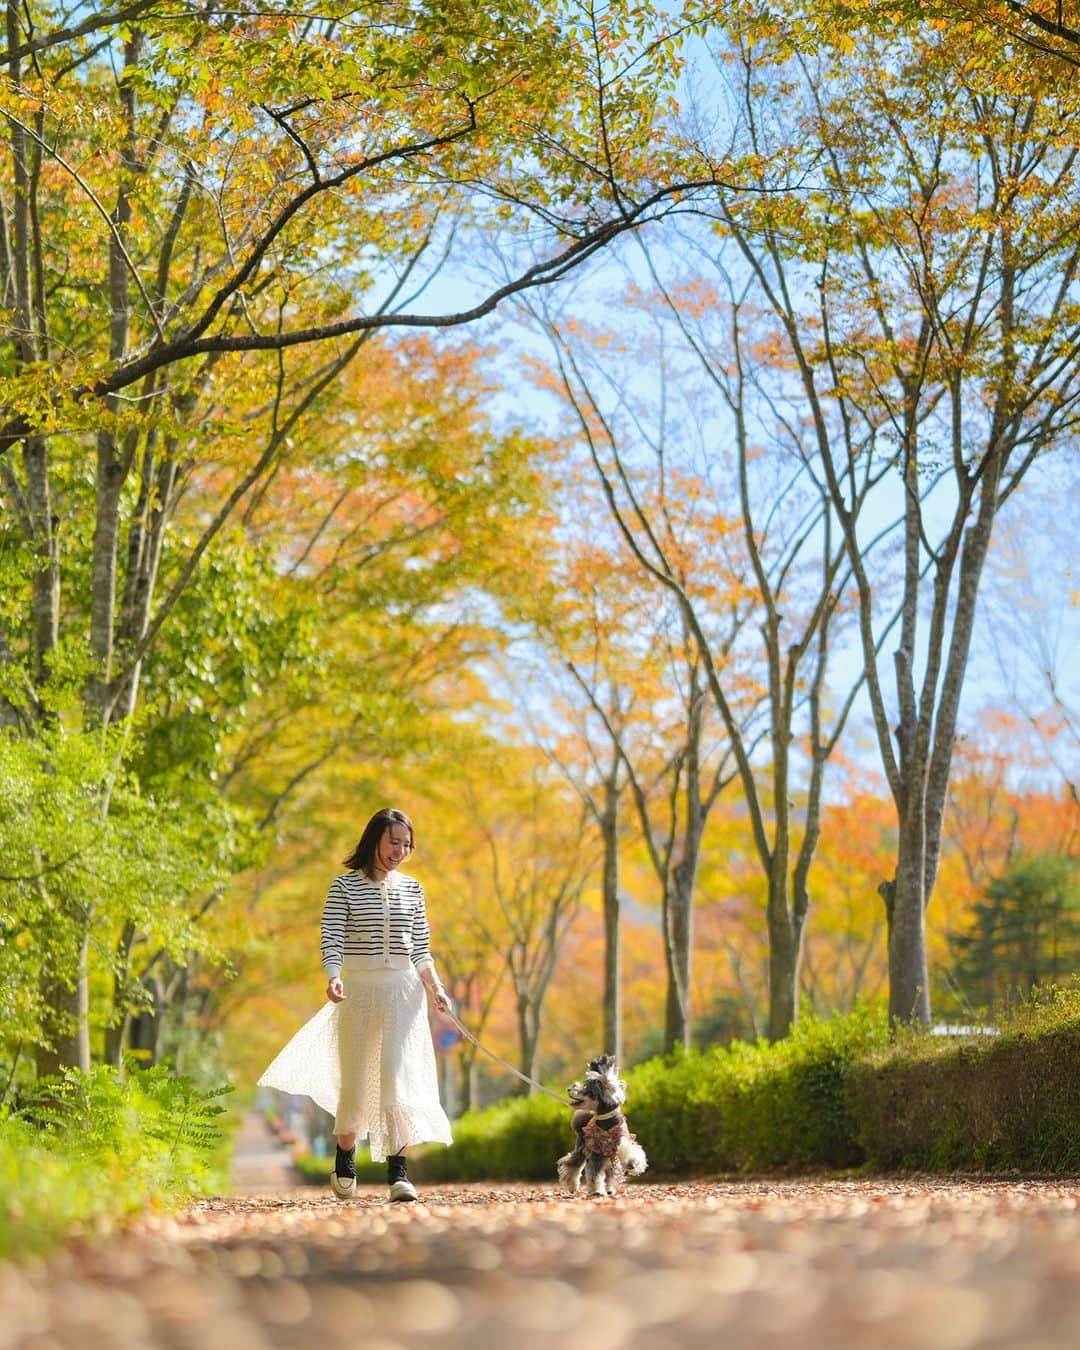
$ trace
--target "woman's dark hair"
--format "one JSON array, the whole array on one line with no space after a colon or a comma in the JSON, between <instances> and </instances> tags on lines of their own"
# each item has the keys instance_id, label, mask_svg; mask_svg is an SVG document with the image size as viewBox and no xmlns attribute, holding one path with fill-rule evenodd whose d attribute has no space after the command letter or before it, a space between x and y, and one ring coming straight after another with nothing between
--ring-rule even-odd
<instances>
[{"instance_id":1,"label":"woman's dark hair","mask_svg":"<svg viewBox=\"0 0 1080 1350\"><path fill-rule=\"evenodd\" d=\"M360 870L369 875L371 867L375 859L376 848L384 833L393 825L400 825L408 830L410 852L415 847L413 826L410 820L402 811L391 808L383 808L374 814L365 827L358 843L353 851L344 861L345 866L354 870Z\"/></svg>"}]
</instances>

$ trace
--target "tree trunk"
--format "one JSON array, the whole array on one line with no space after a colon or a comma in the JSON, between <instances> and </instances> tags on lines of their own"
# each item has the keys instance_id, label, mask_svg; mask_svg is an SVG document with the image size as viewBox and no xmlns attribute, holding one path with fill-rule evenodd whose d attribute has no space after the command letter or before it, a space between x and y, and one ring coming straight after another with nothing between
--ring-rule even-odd
<instances>
[{"instance_id":1,"label":"tree trunk","mask_svg":"<svg viewBox=\"0 0 1080 1350\"><path fill-rule=\"evenodd\" d=\"M997 507L997 493L1006 456L1000 451L989 452L982 473L978 511L964 533L951 636L944 652L952 568L940 571L936 581L929 639L928 667L919 714L901 698L900 744L903 791L897 803L899 828L896 872L892 883L885 888L889 922L890 1021L930 1025L931 1010L924 915L935 883L956 727L975 616L979 584L989 545ZM944 664L936 710L933 696ZM898 662L898 673L906 677L906 658ZM960 538L958 525L950 547Z\"/></svg>"},{"instance_id":2,"label":"tree trunk","mask_svg":"<svg viewBox=\"0 0 1080 1350\"><path fill-rule=\"evenodd\" d=\"M25 442L23 452L28 501L33 529L33 546L36 562L32 588L33 624L33 679L37 687L43 686L49 678L51 657L59 636L60 585L59 558L49 479L47 443L42 437L31 437Z\"/></svg>"},{"instance_id":3,"label":"tree trunk","mask_svg":"<svg viewBox=\"0 0 1080 1350\"><path fill-rule=\"evenodd\" d=\"M693 931L693 902L701 845L708 809L703 799L701 777L701 741L704 724L705 694L700 690L698 666L692 666L686 748L685 819L681 856L674 857L666 879L664 911L664 929L668 974L665 1025L665 1053L669 1053L678 1045L689 1050L692 1042L692 1030L690 984Z\"/></svg>"},{"instance_id":4,"label":"tree trunk","mask_svg":"<svg viewBox=\"0 0 1080 1350\"><path fill-rule=\"evenodd\" d=\"M0 731L9 728L14 728L20 726L20 717L18 709L6 698L0 695ZM15 665L15 656L11 649L2 621L0 621L0 675L8 667Z\"/></svg>"},{"instance_id":5,"label":"tree trunk","mask_svg":"<svg viewBox=\"0 0 1080 1350\"><path fill-rule=\"evenodd\" d=\"M601 823L603 855L604 979L603 1005L604 1009L604 1048L621 1063L622 1057L621 940L618 858L618 790L613 777L605 783L605 803Z\"/></svg>"},{"instance_id":6,"label":"tree trunk","mask_svg":"<svg viewBox=\"0 0 1080 1350\"><path fill-rule=\"evenodd\" d=\"M105 1031L105 1062L117 1068L121 1066L124 1046L131 1022L131 1011L127 998L130 976L130 956L136 933L135 923L129 917L125 922L121 935L118 940L114 959L116 964L113 983L112 1010Z\"/></svg>"},{"instance_id":7,"label":"tree trunk","mask_svg":"<svg viewBox=\"0 0 1080 1350\"><path fill-rule=\"evenodd\" d=\"M43 318L34 305L36 262L40 263L40 240L35 227L37 172L25 129L15 121L10 126L11 222L10 247L5 240L4 252L14 293L4 298L7 305L15 304L14 344L17 363L29 365L49 359ZM34 681L39 688L50 678L50 658L58 639L60 586L56 523L50 489L47 441L43 436L26 435L23 445L26 497L36 565L33 581L33 627ZM8 51L17 50L22 40L22 10L15 0L9 0L5 10ZM13 55L6 64L10 88L17 92L21 84L21 59ZM5 212L3 228L8 229Z\"/></svg>"},{"instance_id":8,"label":"tree trunk","mask_svg":"<svg viewBox=\"0 0 1080 1350\"><path fill-rule=\"evenodd\" d=\"M900 823L896 874L892 883L884 888L888 918L889 1016L893 1024L918 1024L928 1026L931 1018L925 928L925 808L921 792Z\"/></svg>"},{"instance_id":9,"label":"tree trunk","mask_svg":"<svg viewBox=\"0 0 1080 1350\"><path fill-rule=\"evenodd\" d=\"M96 512L92 551L91 584L91 651L94 661L94 668L83 694L88 715L97 723L108 721L114 631L120 496L124 485L125 470L111 432L103 431L97 437Z\"/></svg>"},{"instance_id":10,"label":"tree trunk","mask_svg":"<svg viewBox=\"0 0 1080 1350\"><path fill-rule=\"evenodd\" d=\"M458 1077L459 1086L458 1101L460 1113L464 1114L472 1110L476 1099L477 1077L478 1073L476 1052L467 1054L463 1051L460 1057L460 1069Z\"/></svg>"},{"instance_id":11,"label":"tree trunk","mask_svg":"<svg viewBox=\"0 0 1080 1350\"><path fill-rule=\"evenodd\" d=\"M440 1064L441 1092L442 1106L447 1115L452 1119L458 1114L458 1107L456 1099L456 1076L454 1072L453 1056L445 1052L439 1052L441 1056Z\"/></svg>"},{"instance_id":12,"label":"tree trunk","mask_svg":"<svg viewBox=\"0 0 1080 1350\"><path fill-rule=\"evenodd\" d=\"M153 446L149 441L145 448L140 493L129 536L124 591L120 607L118 632L120 647L137 647L147 633L159 569L166 527L174 506L174 491L177 474L178 439L169 437L164 461L155 468ZM125 719L133 714L137 702L142 666L141 661L135 663L115 696L113 719ZM177 400L177 408L185 415L190 415L195 405L194 400Z\"/></svg>"},{"instance_id":13,"label":"tree trunk","mask_svg":"<svg viewBox=\"0 0 1080 1350\"><path fill-rule=\"evenodd\" d=\"M797 1020L799 975L802 955L803 925L794 918L788 900L786 875L773 873L769 878L767 909L769 940L769 995L768 1038L771 1042L779 1041L788 1035Z\"/></svg>"},{"instance_id":14,"label":"tree trunk","mask_svg":"<svg viewBox=\"0 0 1080 1350\"><path fill-rule=\"evenodd\" d=\"M665 902L666 920L665 927L669 937L667 954L668 980L665 1021L664 1053L670 1053L677 1045L689 1050L692 1040L690 1002L693 896L700 839L687 839L684 858L672 871L668 895Z\"/></svg>"},{"instance_id":15,"label":"tree trunk","mask_svg":"<svg viewBox=\"0 0 1080 1350\"><path fill-rule=\"evenodd\" d=\"M535 1077L535 1066L540 1029L541 1013L540 1005L523 995L519 995L517 1006L521 1072L530 1079ZM522 1089L527 1095L531 1095L536 1091L531 1084L521 1084Z\"/></svg>"},{"instance_id":16,"label":"tree trunk","mask_svg":"<svg viewBox=\"0 0 1080 1350\"><path fill-rule=\"evenodd\" d=\"M128 1042L130 1050L143 1052L142 1059L143 1066L156 1064L160 1057L160 1043L164 1020L170 1005L170 1000L161 978L157 975L143 976L144 982L152 994L152 1007L132 1014L129 1025ZM175 1069L181 1072L180 1055L178 1051Z\"/></svg>"},{"instance_id":17,"label":"tree trunk","mask_svg":"<svg viewBox=\"0 0 1080 1350\"><path fill-rule=\"evenodd\" d=\"M104 1062L115 1068L121 1068L123 1061L123 1054L132 1026L132 1014L128 1008L120 1016L120 1021L107 1027L105 1033L105 1045Z\"/></svg>"},{"instance_id":18,"label":"tree trunk","mask_svg":"<svg viewBox=\"0 0 1080 1350\"><path fill-rule=\"evenodd\" d=\"M42 995L45 1006L44 1029L49 1040L49 1047L40 1047L35 1060L38 1077L59 1075L63 1068L72 1067L88 1073L91 1066L89 1027L89 933L83 922L75 971L71 982L56 979L45 973L42 978ZM73 914L66 917L71 922L77 921Z\"/></svg>"}]
</instances>

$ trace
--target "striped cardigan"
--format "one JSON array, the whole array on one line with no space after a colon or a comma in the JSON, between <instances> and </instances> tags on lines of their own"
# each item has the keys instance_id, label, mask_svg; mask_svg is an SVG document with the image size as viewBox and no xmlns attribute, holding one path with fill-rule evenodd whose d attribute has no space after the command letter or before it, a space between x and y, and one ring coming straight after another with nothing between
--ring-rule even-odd
<instances>
[{"instance_id":1,"label":"striped cardigan","mask_svg":"<svg viewBox=\"0 0 1080 1350\"><path fill-rule=\"evenodd\" d=\"M394 871L382 882L372 881L363 871L355 870L335 878L329 889L321 919L321 954L323 967L330 979L340 976L345 956L363 956L392 966L392 958L408 957L418 972L433 967L423 889L416 879Z\"/></svg>"}]
</instances>

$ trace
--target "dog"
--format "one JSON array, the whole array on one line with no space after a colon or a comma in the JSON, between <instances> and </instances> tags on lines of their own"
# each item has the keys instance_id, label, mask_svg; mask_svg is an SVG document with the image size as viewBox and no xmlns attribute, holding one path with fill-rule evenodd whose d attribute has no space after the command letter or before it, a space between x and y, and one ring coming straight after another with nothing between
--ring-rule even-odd
<instances>
[{"instance_id":1,"label":"dog","mask_svg":"<svg viewBox=\"0 0 1080 1350\"><path fill-rule=\"evenodd\" d=\"M571 1195L580 1192L583 1172L589 1195L599 1197L616 1194L626 1176L642 1175L648 1165L645 1152L629 1129L621 1108L626 1099L626 1085L618 1076L617 1066L613 1056L604 1054L588 1062L584 1080L571 1084L567 1091L574 1108L572 1122L577 1138L575 1149L557 1161L559 1180Z\"/></svg>"}]
</instances>

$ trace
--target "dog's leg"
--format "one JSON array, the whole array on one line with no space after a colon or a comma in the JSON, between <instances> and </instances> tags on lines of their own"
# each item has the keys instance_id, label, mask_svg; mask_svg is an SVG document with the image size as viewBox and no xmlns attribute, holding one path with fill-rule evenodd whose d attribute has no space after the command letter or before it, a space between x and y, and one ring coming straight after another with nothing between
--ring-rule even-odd
<instances>
[{"instance_id":1,"label":"dog's leg","mask_svg":"<svg viewBox=\"0 0 1080 1350\"><path fill-rule=\"evenodd\" d=\"M578 1112L574 1114L574 1132L579 1139L571 1152L564 1155L556 1165L559 1169L559 1179L571 1195L576 1195L582 1186L582 1173L585 1168L585 1136L581 1127L590 1116L584 1115L582 1120L578 1120Z\"/></svg>"},{"instance_id":2,"label":"dog's leg","mask_svg":"<svg viewBox=\"0 0 1080 1350\"><path fill-rule=\"evenodd\" d=\"M583 1147L580 1143L572 1152L558 1159L557 1168L560 1182L570 1194L576 1194L580 1188L582 1174L586 1161Z\"/></svg>"},{"instance_id":3,"label":"dog's leg","mask_svg":"<svg viewBox=\"0 0 1080 1350\"><path fill-rule=\"evenodd\" d=\"M597 1153L589 1153L586 1164L586 1182L589 1194L597 1198L606 1197L608 1193L606 1182L606 1170L605 1161L602 1155Z\"/></svg>"},{"instance_id":4,"label":"dog's leg","mask_svg":"<svg viewBox=\"0 0 1080 1350\"><path fill-rule=\"evenodd\" d=\"M559 1159L557 1163L557 1170L560 1181L571 1195L578 1193L586 1160L586 1148L584 1134L584 1128L592 1117L592 1112L585 1110L575 1110L571 1121L576 1137L576 1144L572 1152Z\"/></svg>"}]
</instances>

